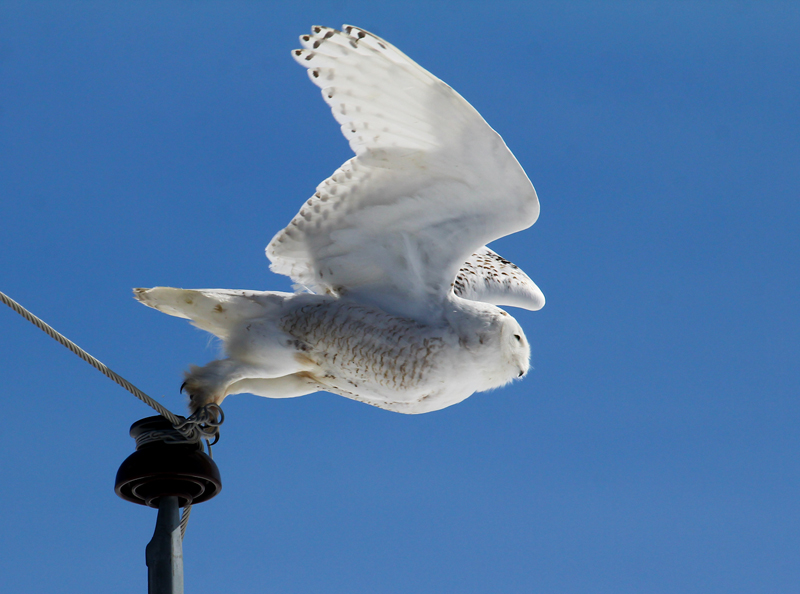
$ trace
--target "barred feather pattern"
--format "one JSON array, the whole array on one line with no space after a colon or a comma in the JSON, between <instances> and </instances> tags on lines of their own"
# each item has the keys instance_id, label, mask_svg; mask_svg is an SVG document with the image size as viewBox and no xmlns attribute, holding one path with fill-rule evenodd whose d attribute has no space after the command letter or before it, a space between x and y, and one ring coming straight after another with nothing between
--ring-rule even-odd
<instances>
[{"instance_id":1,"label":"barred feather pattern","mask_svg":"<svg viewBox=\"0 0 800 594\"><path fill-rule=\"evenodd\" d=\"M322 372L315 378L323 384L350 390L360 389L385 389L405 391L418 388L426 383L427 376L437 373L439 357L444 348L444 340L432 329L409 320L352 302L340 301L307 304L283 316L279 323L281 330L298 339L305 346L301 347L302 355L312 361Z\"/></svg>"}]
</instances>

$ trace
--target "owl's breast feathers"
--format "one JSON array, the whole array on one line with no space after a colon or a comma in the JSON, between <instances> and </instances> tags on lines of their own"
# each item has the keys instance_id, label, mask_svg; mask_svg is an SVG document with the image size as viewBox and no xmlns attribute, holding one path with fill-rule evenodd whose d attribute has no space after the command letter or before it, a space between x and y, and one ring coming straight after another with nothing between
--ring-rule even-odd
<instances>
[{"instance_id":1,"label":"owl's breast feathers","mask_svg":"<svg viewBox=\"0 0 800 594\"><path fill-rule=\"evenodd\" d=\"M380 310L352 302L327 300L323 302L306 304L287 313L278 321L281 330L301 341L302 345L298 350L298 355L312 362L319 370L317 379L323 384L344 389L405 391L418 389L425 384L428 375L438 367L446 344L442 335L447 329L420 325L415 321L391 315Z\"/></svg>"}]
</instances>

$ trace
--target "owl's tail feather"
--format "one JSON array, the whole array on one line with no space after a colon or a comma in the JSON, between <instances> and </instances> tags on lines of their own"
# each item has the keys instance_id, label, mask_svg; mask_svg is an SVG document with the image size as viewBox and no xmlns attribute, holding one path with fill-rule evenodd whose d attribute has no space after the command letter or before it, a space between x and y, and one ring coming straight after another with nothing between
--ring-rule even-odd
<instances>
[{"instance_id":1,"label":"owl's tail feather","mask_svg":"<svg viewBox=\"0 0 800 594\"><path fill-rule=\"evenodd\" d=\"M241 290L209 289L191 290L167 287L156 287L151 289L137 288L133 289L135 298L144 304L166 314L191 320L195 326L207 331L224 340L228 338L231 331L243 321L266 316L279 311L283 301L288 294L277 292L265 292Z\"/></svg>"}]
</instances>

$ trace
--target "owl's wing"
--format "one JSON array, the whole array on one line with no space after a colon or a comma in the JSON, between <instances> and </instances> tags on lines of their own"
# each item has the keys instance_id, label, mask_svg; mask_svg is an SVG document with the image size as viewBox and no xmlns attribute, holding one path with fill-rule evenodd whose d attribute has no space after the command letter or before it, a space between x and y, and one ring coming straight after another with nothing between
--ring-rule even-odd
<instances>
[{"instance_id":1,"label":"owl's wing","mask_svg":"<svg viewBox=\"0 0 800 594\"><path fill-rule=\"evenodd\" d=\"M266 292L244 290L206 289L193 290L167 287L134 288L134 297L145 305L172 316L188 319L197 327L212 333L220 338L226 339L234 328L244 320L261 317L280 310L281 305L290 294L272 291Z\"/></svg>"},{"instance_id":2,"label":"owl's wing","mask_svg":"<svg viewBox=\"0 0 800 594\"><path fill-rule=\"evenodd\" d=\"M535 311L544 307L545 298L538 286L517 266L499 255L487 247L483 247L475 253L463 264L456 277L454 288L455 295L467 299L500 305L513 306Z\"/></svg>"},{"instance_id":3,"label":"owl's wing","mask_svg":"<svg viewBox=\"0 0 800 594\"><path fill-rule=\"evenodd\" d=\"M314 26L313 34L300 37L304 49L293 51L294 58L307 69L312 82L318 86L356 155L326 180L285 229L276 234L266 249L272 270L316 291L356 295L403 315L420 316L441 305L452 288L457 272L473 252L491 241L531 226L538 218L539 203L531 182L502 139L458 93L385 41L356 27L345 26L343 31Z\"/></svg>"}]
</instances>

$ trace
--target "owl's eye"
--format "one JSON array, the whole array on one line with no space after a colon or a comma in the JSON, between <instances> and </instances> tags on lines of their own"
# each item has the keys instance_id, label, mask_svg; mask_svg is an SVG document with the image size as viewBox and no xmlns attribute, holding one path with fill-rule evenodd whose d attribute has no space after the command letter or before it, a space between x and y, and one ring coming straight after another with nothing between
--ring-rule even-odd
<instances>
[{"instance_id":1,"label":"owl's eye","mask_svg":"<svg viewBox=\"0 0 800 594\"><path fill-rule=\"evenodd\" d=\"M514 334L514 338L519 342L522 342L521 336L517 334Z\"/></svg>"}]
</instances>

